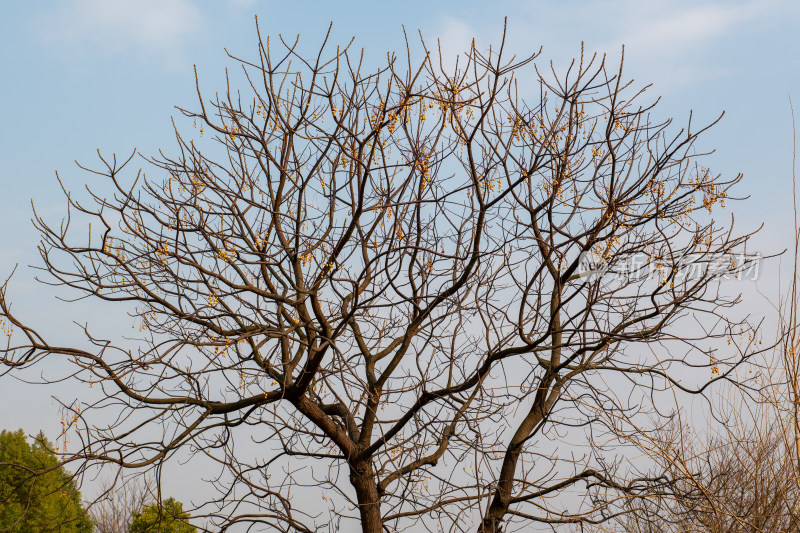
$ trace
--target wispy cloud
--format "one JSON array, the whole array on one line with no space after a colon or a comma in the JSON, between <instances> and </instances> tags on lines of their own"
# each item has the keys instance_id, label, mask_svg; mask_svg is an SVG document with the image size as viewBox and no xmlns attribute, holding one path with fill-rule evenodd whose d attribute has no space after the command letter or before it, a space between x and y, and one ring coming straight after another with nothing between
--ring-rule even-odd
<instances>
[{"instance_id":1,"label":"wispy cloud","mask_svg":"<svg viewBox=\"0 0 800 533\"><path fill-rule=\"evenodd\" d=\"M470 49L472 40L479 37L478 32L468 23L464 20L451 16L447 16L442 19L436 27L432 36L436 40L432 43L427 43L430 48L438 47L438 51L442 53L442 60L447 69L452 68L459 57Z\"/></svg>"},{"instance_id":2,"label":"wispy cloud","mask_svg":"<svg viewBox=\"0 0 800 533\"><path fill-rule=\"evenodd\" d=\"M250 8L256 6L259 0L228 0L231 5L235 7L242 8Z\"/></svg>"},{"instance_id":3,"label":"wispy cloud","mask_svg":"<svg viewBox=\"0 0 800 533\"><path fill-rule=\"evenodd\" d=\"M738 35L751 39L776 24L791 6L787 0L702 1L676 0L651 0L645 3L638 0L586 0L577 2L559 3L536 1L523 4L504 2L498 6L496 20L472 20L468 18L443 17L434 28L449 53L466 50L471 37L492 37L483 44L497 43L502 31L502 15L508 16L509 34L508 50L523 54L544 46L543 59L555 59L557 66L578 54L581 41L585 41L587 52L596 51L616 56L625 44L627 73L638 78L656 82L661 93L697 82L726 75L729 71L714 61L708 53L725 40ZM477 34L476 28L481 28L482 36Z\"/></svg>"},{"instance_id":4,"label":"wispy cloud","mask_svg":"<svg viewBox=\"0 0 800 533\"><path fill-rule=\"evenodd\" d=\"M644 54L673 55L680 55L711 42L730 32L744 22L758 16L763 10L758 6L763 6L762 2L739 5L712 4L683 6L679 4L667 4L663 2L654 2L650 4L638 4L621 14L625 19L624 27L629 28L616 42L634 47Z\"/></svg>"},{"instance_id":5,"label":"wispy cloud","mask_svg":"<svg viewBox=\"0 0 800 533\"><path fill-rule=\"evenodd\" d=\"M128 52L143 52L150 56L158 56L169 62L178 58L187 42L203 28L205 19L201 11L189 0L63 0L57 8L44 16L40 29L45 42L65 52L87 54Z\"/></svg>"},{"instance_id":6,"label":"wispy cloud","mask_svg":"<svg viewBox=\"0 0 800 533\"><path fill-rule=\"evenodd\" d=\"M777 2L751 1L741 3L719 3L693 4L659 1L648 3L630 3L625 11L619 13L619 36L609 38L603 46L610 50L618 50L625 44L627 56L644 75L662 77L661 90L682 86L724 75L726 70L708 62L707 52L722 40L737 34L747 33L748 28L758 21L767 19ZM669 74L668 81L663 79L664 72Z\"/></svg>"},{"instance_id":7,"label":"wispy cloud","mask_svg":"<svg viewBox=\"0 0 800 533\"><path fill-rule=\"evenodd\" d=\"M604 51L618 51L625 45L626 63L638 76L656 82L660 93L731 75L738 68L735 61L727 61L721 46L731 47L733 38L743 42L755 39L780 21L780 17L787 12L786 0L761 0L697 2L658 0L645 3L627 0L618 4L622 9L611 11L617 35L606 35L599 43Z\"/></svg>"}]
</instances>

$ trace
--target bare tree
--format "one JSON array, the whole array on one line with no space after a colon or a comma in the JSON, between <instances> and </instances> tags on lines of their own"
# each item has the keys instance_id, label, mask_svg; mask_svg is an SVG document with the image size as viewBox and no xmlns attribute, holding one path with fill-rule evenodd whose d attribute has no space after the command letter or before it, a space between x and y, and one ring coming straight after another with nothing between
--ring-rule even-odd
<instances>
[{"instance_id":1,"label":"bare tree","mask_svg":"<svg viewBox=\"0 0 800 533\"><path fill-rule=\"evenodd\" d=\"M621 530L628 532L741 532L754 533L800 531L800 357L798 353L800 326L798 307L800 303L800 231L796 201L796 176L793 171L794 225L794 243L788 287L773 304L777 326L774 341L764 358L757 358L746 374L756 373L756 394L749 394L746 388L730 388L715 401L713 427L707 432L675 426L656 432L643 447L677 480L669 493L629 502L634 511L621 520ZM752 339L737 336L728 341L729 350L737 350Z\"/></svg>"},{"instance_id":2,"label":"bare tree","mask_svg":"<svg viewBox=\"0 0 800 533\"><path fill-rule=\"evenodd\" d=\"M783 431L769 404L755 402L731 389L717 408L720 423L708 434L688 426L670 425L651 439L649 449L673 483L668 491L627 502L630 512L619 518L619 527L613 530L629 533L760 533L797 531L800 527L800 493L791 469L794 448L787 448Z\"/></svg>"},{"instance_id":3,"label":"bare tree","mask_svg":"<svg viewBox=\"0 0 800 533\"><path fill-rule=\"evenodd\" d=\"M789 99L793 130L792 189L794 212L794 241L791 277L786 297L778 303L779 325L776 347L775 360L770 367L773 371L768 373L768 382L766 404L771 408L782 439L782 447L784 451L785 474L794 486L795 494L800 494L800 221L798 221L796 162L796 123L793 105Z\"/></svg>"},{"instance_id":4,"label":"bare tree","mask_svg":"<svg viewBox=\"0 0 800 533\"><path fill-rule=\"evenodd\" d=\"M500 47L481 51L474 45L452 66L421 43L422 52L388 57L384 66L370 72L347 46L304 57L295 42L260 40L256 60L241 59L243 86L207 100L198 86L199 110L181 110L195 129L176 127L176 154L146 159L150 176L113 156L86 170L107 181L84 200L65 190L71 212L60 226L34 217L43 239L39 248L49 282L99 302L130 302L140 335L135 342L108 340L86 328L92 348L64 346L11 311L5 284L0 295L2 316L13 333L1 359L10 373L60 357L75 366L71 379L102 387L100 400L69 405L68 431L81 446L64 457L80 465L79 474L94 465L115 465L122 469L159 468L182 451L215 461L220 471L209 481L220 493L191 513L222 529L239 525L283 531L339 530L355 519L364 533L413 529L496 532L534 524L599 523L621 511L624 501L670 486L664 472L643 475L611 446L622 425L634 432L635 420L666 416L656 405L667 388L704 396L710 382L726 379L751 352L718 355L713 341L745 326L731 321L728 309L738 301L719 292L718 283L748 239L710 217L741 177L724 178L701 166L693 143L708 127L673 129L670 120L655 120L642 94L597 56L579 58L562 71L536 67L536 54L520 60L507 57L504 37ZM70 228L86 216L93 222L88 236L76 241ZM115 413L110 425L91 425L97 411Z\"/></svg>"},{"instance_id":5,"label":"bare tree","mask_svg":"<svg viewBox=\"0 0 800 533\"><path fill-rule=\"evenodd\" d=\"M134 513L139 512L148 504L158 499L158 491L153 488L154 481L146 478L134 477L134 478L121 481L117 479L107 480L101 484L100 495L89 509L89 514L94 525L95 533L128 533Z\"/></svg>"}]
</instances>

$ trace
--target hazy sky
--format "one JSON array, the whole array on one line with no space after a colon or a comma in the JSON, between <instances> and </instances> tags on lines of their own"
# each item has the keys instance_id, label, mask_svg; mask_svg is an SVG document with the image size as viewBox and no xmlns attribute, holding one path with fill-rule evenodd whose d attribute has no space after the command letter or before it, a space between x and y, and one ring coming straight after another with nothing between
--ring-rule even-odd
<instances>
[{"instance_id":1,"label":"hazy sky","mask_svg":"<svg viewBox=\"0 0 800 533\"><path fill-rule=\"evenodd\" d=\"M193 68L196 64L205 93L224 89L225 48L238 57L256 57L256 14L264 36L294 38L298 33L309 49L318 46L329 24L333 22L333 42L344 43L355 36L355 47L363 47L370 63L403 46L403 26L413 38L418 29L430 44L438 38L445 55L461 52L474 36L480 48L500 41L504 17L508 17L509 50L521 56L543 47L540 65L552 58L561 67L579 52L582 40L587 51L605 52L616 62L625 44L625 75L641 86L652 83L650 98L663 97L655 115L685 123L691 109L700 123L727 112L722 122L705 136L699 147L717 151L706 160L713 170L726 175L745 174L738 193L751 199L733 203L721 216L733 214L743 230L767 224L754 243L753 250L771 254L790 245L792 223L791 198L792 136L789 96L793 96L800 115L800 3L795 0L697 1L656 0L562 1L404 1L400 2L208 0L39 0L32 2L2 2L0 9L0 100L3 127L0 132L0 274L4 279L18 263L20 267L11 283L10 296L20 314L48 328L56 338L74 339L78 333L69 321L87 321L88 305L57 305L52 289L32 282L35 272L26 265L37 264L36 234L30 223L32 198L40 211L56 222L65 208L54 174L58 171L70 189L80 189L91 177L75 167L74 160L93 164L97 149L127 155L135 147L146 154L174 149L171 121L175 105L192 108L195 104ZM58 435L59 417L49 398L54 389L29 386L0 379L0 427ZM123 313L88 317L113 330L131 324ZM760 288L774 293L776 268L764 267ZM752 286L745 288L748 309L767 309ZM71 387L60 387L59 395L77 395Z\"/></svg>"}]
</instances>

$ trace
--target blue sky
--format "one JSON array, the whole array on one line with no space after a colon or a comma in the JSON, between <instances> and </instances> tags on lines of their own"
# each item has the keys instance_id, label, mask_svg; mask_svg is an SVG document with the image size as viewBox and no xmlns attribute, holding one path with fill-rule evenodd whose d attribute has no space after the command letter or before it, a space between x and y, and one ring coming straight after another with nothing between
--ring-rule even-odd
<instances>
[{"instance_id":1,"label":"blue sky","mask_svg":"<svg viewBox=\"0 0 800 533\"><path fill-rule=\"evenodd\" d=\"M334 42L344 42L355 36L356 46L365 48L368 61L376 62L403 45L403 26L412 34L419 29L430 43L439 38L446 55L462 50L472 36L483 46L499 42L504 16L509 18L509 49L522 56L543 45L542 58L563 65L579 51L583 40L587 51L607 52L614 61L619 58L622 43L626 45L626 73L640 85L652 84L650 97L663 96L659 112L685 122L690 108L701 121L727 111L722 123L705 137L702 147L718 149L709 162L718 172L746 174L741 192L754 196L737 214L744 220L786 216L791 165L791 129L788 95L800 102L799 4L788 0L760 0L713 2L638 1L420 2L277 2L258 0L44 0L35 2L6 2L0 13L0 35L4 78L0 85L4 124L0 146L0 166L3 248L0 268L26 261L32 250L28 203L32 196L42 208L59 205L54 175L56 169L75 187L86 177L76 170L73 160L91 162L96 148L125 154L135 147L146 154L172 146L170 121L175 105L194 106L192 67L197 65L205 92L221 89L224 66L230 65L223 48L243 57L255 55L255 14L265 36L300 36L310 49L317 45L329 23L334 22Z\"/></svg>"},{"instance_id":2,"label":"blue sky","mask_svg":"<svg viewBox=\"0 0 800 533\"><path fill-rule=\"evenodd\" d=\"M114 313L96 316L88 306L57 304L51 289L33 283L34 271L25 265L36 264L36 234L30 224L32 198L40 211L57 220L65 207L54 176L57 170L70 188L79 189L90 177L75 167L74 160L92 164L96 149L128 155L134 147L146 154L174 148L171 121L176 106L195 106L193 66L197 65L203 90L208 93L224 89L225 48L237 56L255 57L255 14L264 36L300 36L312 50L332 21L334 42L343 43L355 36L355 47L364 47L368 63L377 63L389 51L403 47L403 25L412 36L418 29L429 43L439 39L445 55L463 50L473 36L480 47L499 42L505 15L508 19L509 50L521 56L543 47L540 64L550 59L563 66L581 50L605 52L616 62L625 44L625 74L641 86L653 83L648 95L663 97L656 114L684 123L693 109L696 120L709 121L725 110L725 119L707 134L699 147L717 151L706 160L715 172L746 175L738 193L751 199L730 206L743 230L766 224L753 246L764 254L778 252L791 244L792 125L788 103L791 94L800 118L800 4L794 0L755 0L715 2L670 0L544 1L406 1L400 2L220 0L43 0L32 2L4 2L0 8L0 102L3 126L0 135L0 275L4 278L19 264L10 292L19 312L70 340L78 335L70 321L92 319L112 329L120 327ZM6 381L0 389L0 426L57 435L59 418L49 399L53 391ZM768 294L775 293L775 267L764 268L760 288ZM753 287L748 287L749 309L766 308ZM67 385L58 394L76 394ZM26 408L15 399L25 394Z\"/></svg>"}]
</instances>

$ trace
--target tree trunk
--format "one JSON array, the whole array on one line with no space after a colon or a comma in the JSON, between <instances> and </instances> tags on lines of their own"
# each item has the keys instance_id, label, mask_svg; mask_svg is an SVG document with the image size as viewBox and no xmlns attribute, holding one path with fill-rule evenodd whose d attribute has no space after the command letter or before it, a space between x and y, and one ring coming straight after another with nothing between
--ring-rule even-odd
<instances>
[{"instance_id":1,"label":"tree trunk","mask_svg":"<svg viewBox=\"0 0 800 533\"><path fill-rule=\"evenodd\" d=\"M507 449L493 498L487 513L478 529L478 533L501 533L503 520L509 508L512 496L514 476L519 458L525 441L551 408L557 399L560 388L559 386L549 392L548 388L552 382L552 377L547 377L540 386L531 409L517 429Z\"/></svg>"},{"instance_id":2,"label":"tree trunk","mask_svg":"<svg viewBox=\"0 0 800 533\"><path fill-rule=\"evenodd\" d=\"M375 477L371 463L367 461L364 463L351 466L350 475L350 480L356 492L361 519L362 533L382 533L382 520L380 510L380 499L378 493Z\"/></svg>"}]
</instances>

